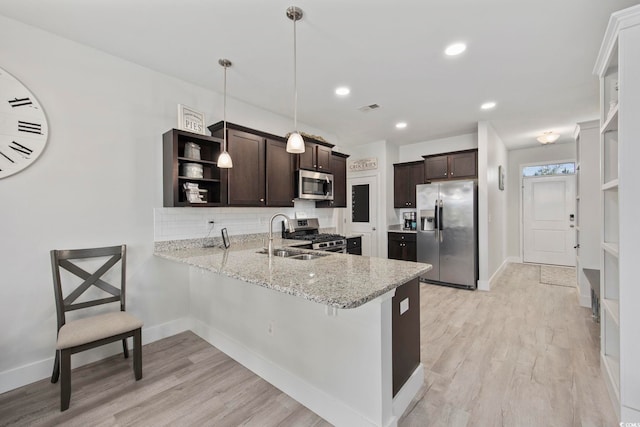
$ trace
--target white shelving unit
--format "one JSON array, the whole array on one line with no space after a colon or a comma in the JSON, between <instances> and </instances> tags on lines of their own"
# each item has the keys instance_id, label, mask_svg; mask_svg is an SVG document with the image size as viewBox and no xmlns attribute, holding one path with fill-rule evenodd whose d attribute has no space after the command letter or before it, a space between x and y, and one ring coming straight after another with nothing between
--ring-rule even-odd
<instances>
[{"instance_id":1,"label":"white shelving unit","mask_svg":"<svg viewBox=\"0 0 640 427\"><path fill-rule=\"evenodd\" d=\"M599 76L601 89L600 146L601 231L600 236L601 364L612 401L620 422L631 423L640 422L640 280L638 275L640 258L640 162L640 4L612 14L600 51L594 72Z\"/></svg>"},{"instance_id":2,"label":"white shelving unit","mask_svg":"<svg viewBox=\"0 0 640 427\"><path fill-rule=\"evenodd\" d=\"M600 181L599 177L600 165L600 120L595 120L577 123L574 135L576 143L576 216L575 226L576 238L576 256L578 295L580 305L586 307L592 307L591 294L591 285L583 269L599 270L600 266L600 204Z\"/></svg>"}]
</instances>

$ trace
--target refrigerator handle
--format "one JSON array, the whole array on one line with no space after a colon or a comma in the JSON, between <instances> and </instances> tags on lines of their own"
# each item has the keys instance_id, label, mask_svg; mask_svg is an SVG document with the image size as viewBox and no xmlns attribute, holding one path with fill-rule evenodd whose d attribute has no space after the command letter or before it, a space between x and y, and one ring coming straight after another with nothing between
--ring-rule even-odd
<instances>
[{"instance_id":1,"label":"refrigerator handle","mask_svg":"<svg viewBox=\"0 0 640 427\"><path fill-rule=\"evenodd\" d=\"M439 199L439 203L438 226L438 232L441 244L443 241L443 201Z\"/></svg>"},{"instance_id":2,"label":"refrigerator handle","mask_svg":"<svg viewBox=\"0 0 640 427\"><path fill-rule=\"evenodd\" d=\"M438 205L438 200L436 200L434 208L435 223L434 226L435 233L434 234L436 240L439 240L439 229L440 231L439 224Z\"/></svg>"}]
</instances>

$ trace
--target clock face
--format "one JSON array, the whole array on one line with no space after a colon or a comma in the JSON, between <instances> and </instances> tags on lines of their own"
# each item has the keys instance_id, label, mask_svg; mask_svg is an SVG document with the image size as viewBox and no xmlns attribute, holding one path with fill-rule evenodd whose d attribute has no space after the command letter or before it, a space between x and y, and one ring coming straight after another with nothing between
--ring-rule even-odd
<instances>
[{"instance_id":1,"label":"clock face","mask_svg":"<svg viewBox=\"0 0 640 427\"><path fill-rule=\"evenodd\" d=\"M48 125L44 111L34 95L20 82L10 74L0 68L0 179L7 177L21 171L36 161L43 151L46 145L48 137Z\"/></svg>"}]
</instances>

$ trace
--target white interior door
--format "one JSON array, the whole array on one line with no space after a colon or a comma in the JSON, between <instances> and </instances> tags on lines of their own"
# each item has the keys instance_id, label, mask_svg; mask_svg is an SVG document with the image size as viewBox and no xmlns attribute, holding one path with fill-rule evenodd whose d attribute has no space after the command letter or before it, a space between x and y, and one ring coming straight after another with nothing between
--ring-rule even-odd
<instances>
[{"instance_id":1,"label":"white interior door","mask_svg":"<svg viewBox=\"0 0 640 427\"><path fill-rule=\"evenodd\" d=\"M523 258L524 262L571 266L575 266L575 211L575 175L559 175L557 176L533 177L523 177Z\"/></svg>"},{"instance_id":2,"label":"white interior door","mask_svg":"<svg viewBox=\"0 0 640 427\"><path fill-rule=\"evenodd\" d=\"M367 177L348 178L347 205L350 209L348 223L349 221L349 228L352 233L362 234L362 256L378 256L377 233L377 176L370 176Z\"/></svg>"}]
</instances>

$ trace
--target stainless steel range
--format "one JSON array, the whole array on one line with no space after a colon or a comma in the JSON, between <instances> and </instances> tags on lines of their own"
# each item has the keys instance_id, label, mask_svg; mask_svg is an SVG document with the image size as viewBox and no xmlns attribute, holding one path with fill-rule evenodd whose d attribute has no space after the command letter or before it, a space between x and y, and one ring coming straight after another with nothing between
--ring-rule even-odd
<instances>
[{"instance_id":1,"label":"stainless steel range","mask_svg":"<svg viewBox=\"0 0 640 427\"><path fill-rule=\"evenodd\" d=\"M287 231L284 222L282 224L282 237L286 239L306 240L310 242L310 249L333 252L346 253L346 239L343 235L324 233L319 233L319 223L317 218L308 218L304 219L290 219L290 226L293 231Z\"/></svg>"}]
</instances>

